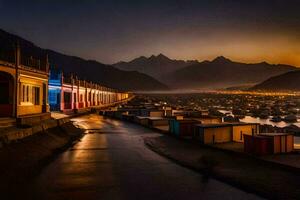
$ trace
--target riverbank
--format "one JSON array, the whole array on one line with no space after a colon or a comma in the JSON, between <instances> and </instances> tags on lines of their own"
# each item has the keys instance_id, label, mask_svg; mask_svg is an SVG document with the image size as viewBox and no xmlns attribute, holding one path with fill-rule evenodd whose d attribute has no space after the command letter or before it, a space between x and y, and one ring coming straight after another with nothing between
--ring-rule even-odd
<instances>
[{"instance_id":1,"label":"riverbank","mask_svg":"<svg viewBox=\"0 0 300 200\"><path fill-rule=\"evenodd\" d=\"M181 140L166 135L158 137L145 137L144 141L147 146L154 151L184 166L200 172L205 175L204 181L209 181L210 177L215 178L240 188L246 191L254 193L270 199L298 199L300 195L300 190L299 186L300 182L300 174L299 170L291 170L287 168L280 167L275 164L270 163L245 155L240 155L235 153L227 152Z\"/></svg>"},{"instance_id":2,"label":"riverbank","mask_svg":"<svg viewBox=\"0 0 300 200\"><path fill-rule=\"evenodd\" d=\"M4 146L3 148L0 148L0 170L1 174L0 185L1 198L5 196L9 197L9 199L13 199L15 192L20 190L25 187L32 177L39 173L43 166L44 166L54 159L57 154L69 147L77 140L81 137L83 133L80 129L75 127L71 121L58 126L44 130L32 135Z\"/></svg>"}]
</instances>

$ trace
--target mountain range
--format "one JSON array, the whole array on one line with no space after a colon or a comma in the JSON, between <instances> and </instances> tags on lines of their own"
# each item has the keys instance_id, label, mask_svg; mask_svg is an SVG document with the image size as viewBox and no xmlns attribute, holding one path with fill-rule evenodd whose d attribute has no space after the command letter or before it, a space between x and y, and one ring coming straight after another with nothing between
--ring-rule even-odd
<instances>
[{"instance_id":1,"label":"mountain range","mask_svg":"<svg viewBox=\"0 0 300 200\"><path fill-rule=\"evenodd\" d=\"M300 70L296 70L298 71L293 71L289 72L276 76L270 78L266 80L259 84L258 84L251 88L251 90L273 91L300 91L300 86L299 82L300 78Z\"/></svg>"},{"instance_id":2,"label":"mountain range","mask_svg":"<svg viewBox=\"0 0 300 200\"><path fill-rule=\"evenodd\" d=\"M136 71L123 71L114 67L110 65L103 64L99 62L92 60L88 60L81 58L73 56L65 55L61 53L46 49L42 49L31 42L20 37L9 33L5 31L0 29L0 46L4 48L4 44L7 44L7 41L14 43L18 42L20 44L21 48L29 52L43 52L44 55L48 54L50 66L53 67L62 69L65 73L69 74L71 73L76 74L79 78L89 80L101 84L105 86L122 90L140 91L151 90L167 90L168 87L150 76Z\"/></svg>"},{"instance_id":3,"label":"mountain range","mask_svg":"<svg viewBox=\"0 0 300 200\"><path fill-rule=\"evenodd\" d=\"M156 55L158 56L153 55L149 57L142 56L132 60L133 61L127 62L122 61L112 65L122 70L131 71L139 71L139 72L147 74L154 77L154 78L162 80L165 76L172 72L187 66L199 63L195 60L188 61L178 60L173 60L162 54Z\"/></svg>"},{"instance_id":4,"label":"mountain range","mask_svg":"<svg viewBox=\"0 0 300 200\"><path fill-rule=\"evenodd\" d=\"M67 73L75 73L84 79L99 83L104 85L108 87L115 88L122 90L138 91L163 90L168 90L167 86L148 75L135 71L124 71L116 68L112 66L103 64L96 61L90 60L85 60L81 58L70 56L65 55L49 50L47 51L51 65L61 67Z\"/></svg>"},{"instance_id":5,"label":"mountain range","mask_svg":"<svg viewBox=\"0 0 300 200\"><path fill-rule=\"evenodd\" d=\"M147 58L145 57L140 57L129 62L120 62L113 65L123 70L134 70L148 74L153 76L171 88L182 89L217 89L243 85L255 85L273 76L275 76L292 71L297 70L297 68L293 66L281 64L276 65L265 62L251 64L232 61L230 59L220 56L211 61L206 61L200 62L196 60L192 61L173 60L161 54Z\"/></svg>"}]
</instances>

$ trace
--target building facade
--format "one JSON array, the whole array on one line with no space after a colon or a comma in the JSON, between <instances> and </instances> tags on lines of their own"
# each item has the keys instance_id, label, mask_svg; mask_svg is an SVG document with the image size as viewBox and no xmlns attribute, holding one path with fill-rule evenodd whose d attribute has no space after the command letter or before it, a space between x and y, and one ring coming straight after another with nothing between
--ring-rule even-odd
<instances>
[{"instance_id":1,"label":"building facade","mask_svg":"<svg viewBox=\"0 0 300 200\"><path fill-rule=\"evenodd\" d=\"M112 104L120 102L129 98L130 94L126 92L121 92L114 89L108 88L92 82L78 79L78 77L71 75L67 76L63 74L61 70L53 69L50 70L49 87L49 102L51 111L74 112L79 112L85 110L89 108L95 108Z\"/></svg>"},{"instance_id":2,"label":"building facade","mask_svg":"<svg viewBox=\"0 0 300 200\"><path fill-rule=\"evenodd\" d=\"M25 47L22 47L12 42L6 41L5 44L1 44L0 57L0 117L21 118L33 115L49 115L48 94L48 83L49 67L47 55L42 52L44 51L32 51Z\"/></svg>"},{"instance_id":3,"label":"building facade","mask_svg":"<svg viewBox=\"0 0 300 200\"><path fill-rule=\"evenodd\" d=\"M22 124L29 124L38 123L42 120L50 118L50 111L62 111L66 112L83 110L83 109L109 105L123 101L129 98L130 94L126 92L122 92L88 81L78 79L76 76L65 76L61 70L52 69L50 73L49 66L48 57L45 51L11 41L0 41L0 118L8 118Z\"/></svg>"},{"instance_id":4,"label":"building facade","mask_svg":"<svg viewBox=\"0 0 300 200\"><path fill-rule=\"evenodd\" d=\"M291 153L294 149L294 138L293 134L285 133L260 133L262 134L252 136L250 135L245 135L244 151L247 153L259 155L276 154Z\"/></svg>"},{"instance_id":5,"label":"building facade","mask_svg":"<svg viewBox=\"0 0 300 200\"><path fill-rule=\"evenodd\" d=\"M216 124L197 124L195 127L194 133L194 137L204 144L213 144L217 143L234 142L238 142L243 143L244 141L244 136L247 135L255 135L259 134L259 124L253 123L220 123Z\"/></svg>"}]
</instances>

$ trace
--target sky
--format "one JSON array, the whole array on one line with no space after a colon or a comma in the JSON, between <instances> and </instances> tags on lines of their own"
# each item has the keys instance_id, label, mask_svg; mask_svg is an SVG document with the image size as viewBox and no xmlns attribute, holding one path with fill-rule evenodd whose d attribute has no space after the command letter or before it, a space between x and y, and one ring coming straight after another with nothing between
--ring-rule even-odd
<instances>
[{"instance_id":1,"label":"sky","mask_svg":"<svg viewBox=\"0 0 300 200\"><path fill-rule=\"evenodd\" d=\"M120 61L128 61L140 56L150 56L162 53L173 59L194 60L210 60L218 56L222 55L233 60L251 63L265 61L272 63L282 63L300 66L300 0L155 0L64 0L0 0L0 28L7 31L18 35L33 42L40 47L51 49L63 53L96 60L103 63L110 64Z\"/></svg>"}]
</instances>

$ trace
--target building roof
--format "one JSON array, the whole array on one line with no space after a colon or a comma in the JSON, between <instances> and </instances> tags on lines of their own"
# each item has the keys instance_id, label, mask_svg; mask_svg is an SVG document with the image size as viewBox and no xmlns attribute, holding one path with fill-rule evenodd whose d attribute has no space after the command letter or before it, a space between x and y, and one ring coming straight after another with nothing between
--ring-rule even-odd
<instances>
[{"instance_id":1,"label":"building roof","mask_svg":"<svg viewBox=\"0 0 300 200\"><path fill-rule=\"evenodd\" d=\"M160 117L156 117L142 116L135 116L136 118L141 119L157 120L168 120L168 118Z\"/></svg>"},{"instance_id":2,"label":"building roof","mask_svg":"<svg viewBox=\"0 0 300 200\"><path fill-rule=\"evenodd\" d=\"M237 126L255 125L258 125L258 123L246 123L240 122L236 122L234 123L225 123L209 124L198 124L195 126L199 127L206 128L215 128L222 127Z\"/></svg>"},{"instance_id":3,"label":"building roof","mask_svg":"<svg viewBox=\"0 0 300 200\"><path fill-rule=\"evenodd\" d=\"M278 136L293 135L292 133L261 133L258 135L263 136L272 136L270 137Z\"/></svg>"},{"instance_id":4,"label":"building roof","mask_svg":"<svg viewBox=\"0 0 300 200\"><path fill-rule=\"evenodd\" d=\"M205 115L200 115L202 116L192 117L190 118L192 119L221 119L222 117L215 116Z\"/></svg>"},{"instance_id":5,"label":"building roof","mask_svg":"<svg viewBox=\"0 0 300 200\"><path fill-rule=\"evenodd\" d=\"M188 120L194 120L198 121L205 120L222 120L222 118L220 117L206 116L200 116L198 117L186 117L183 119Z\"/></svg>"},{"instance_id":6,"label":"building roof","mask_svg":"<svg viewBox=\"0 0 300 200\"><path fill-rule=\"evenodd\" d=\"M135 116L136 118L141 119L147 119L149 117L141 116Z\"/></svg>"},{"instance_id":7,"label":"building roof","mask_svg":"<svg viewBox=\"0 0 300 200\"><path fill-rule=\"evenodd\" d=\"M202 123L200 121L189 119L178 120L174 119L176 121L180 123Z\"/></svg>"},{"instance_id":8,"label":"building roof","mask_svg":"<svg viewBox=\"0 0 300 200\"><path fill-rule=\"evenodd\" d=\"M154 107L152 108L143 108L139 109L142 111L153 112L163 112L163 111L158 109Z\"/></svg>"},{"instance_id":9,"label":"building roof","mask_svg":"<svg viewBox=\"0 0 300 200\"><path fill-rule=\"evenodd\" d=\"M168 120L168 119L161 117L146 117L150 120L154 120L152 121L157 120Z\"/></svg>"}]
</instances>

